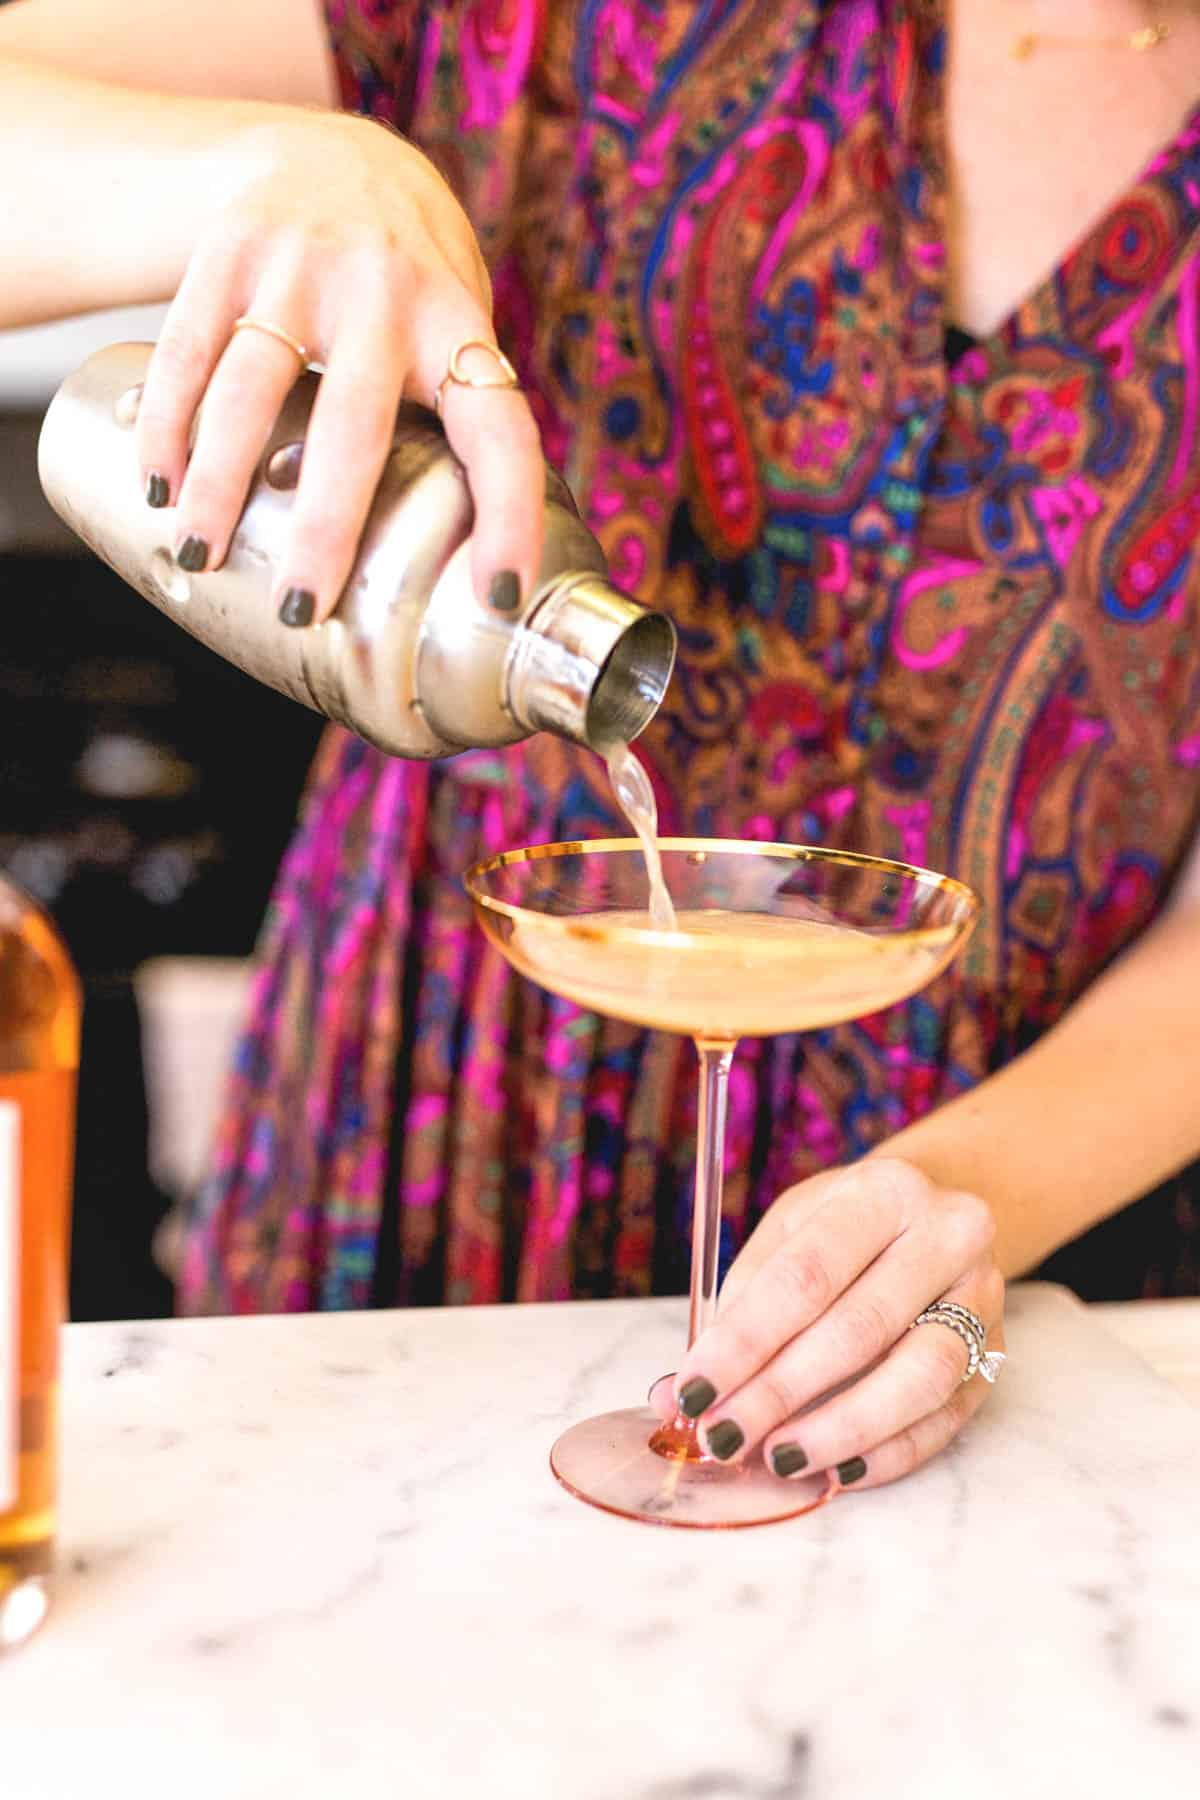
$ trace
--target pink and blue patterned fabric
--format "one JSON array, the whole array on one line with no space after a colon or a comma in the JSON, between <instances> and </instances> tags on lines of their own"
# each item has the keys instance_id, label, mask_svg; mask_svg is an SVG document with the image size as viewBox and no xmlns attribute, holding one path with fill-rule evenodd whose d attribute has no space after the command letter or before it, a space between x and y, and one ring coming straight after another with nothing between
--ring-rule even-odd
<instances>
[{"instance_id":1,"label":"pink and blue patterned fabric","mask_svg":"<svg viewBox=\"0 0 1200 1800\"><path fill-rule=\"evenodd\" d=\"M499 334L532 396L550 459L566 474L622 585L672 613L680 632L679 675L642 745L666 831L808 841L899 857L959 874L983 896L984 920L960 966L907 1005L835 1030L744 1045L732 1078L724 1253L731 1254L785 1185L869 1147L1002 1065L1043 1033L1153 918L1196 825L1200 785L1200 348L1200 114L998 329L948 364L944 291L943 25L939 6L893 0L328 0L345 104L402 127L435 160L464 201L494 271ZM267 919L252 1018L239 1052L215 1168L192 1228L182 1302L190 1310L257 1310L645 1293L684 1285L695 1082L691 1046L582 1013L513 976L473 928L459 877L478 855L531 842L621 833L600 761L551 738L429 767L390 760L337 730L326 737ZM1148 1292L1195 1285L1194 1215L1181 1197L1170 1243L1138 1276Z\"/></svg>"}]
</instances>

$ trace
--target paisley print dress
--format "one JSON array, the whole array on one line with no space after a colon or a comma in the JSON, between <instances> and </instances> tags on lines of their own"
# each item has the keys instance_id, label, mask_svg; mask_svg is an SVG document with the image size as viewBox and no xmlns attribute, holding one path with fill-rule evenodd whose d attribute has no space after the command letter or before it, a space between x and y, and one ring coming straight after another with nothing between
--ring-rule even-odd
<instances>
[{"instance_id":1,"label":"paisley print dress","mask_svg":"<svg viewBox=\"0 0 1200 1800\"><path fill-rule=\"evenodd\" d=\"M499 335L531 394L550 460L565 473L622 586L671 613L681 635L678 675L642 745L665 830L815 842L899 857L959 874L983 896L984 921L959 966L911 1003L836 1030L744 1044L732 1080L723 1254L731 1255L782 1187L835 1160L853 1158L1032 1043L1153 917L1195 829L1200 798L1200 112L991 337L948 354L944 300L943 17L923 0L328 0L345 104L400 126L434 159L465 203L494 272ZM459 878L478 855L535 841L622 833L599 759L550 738L428 766L391 760L337 730L324 740L264 929L261 969L210 1180L193 1220L182 1304L194 1312L646 1293L685 1286L695 1093L690 1045L582 1013L513 976L474 930ZM1195 1284L1192 1211L1181 1186L1135 1276L1146 1292Z\"/></svg>"}]
</instances>

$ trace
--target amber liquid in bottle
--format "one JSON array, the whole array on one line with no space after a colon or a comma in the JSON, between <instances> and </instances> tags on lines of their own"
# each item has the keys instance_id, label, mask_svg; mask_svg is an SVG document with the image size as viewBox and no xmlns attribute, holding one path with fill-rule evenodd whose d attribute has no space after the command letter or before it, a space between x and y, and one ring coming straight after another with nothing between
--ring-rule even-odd
<instances>
[{"instance_id":1,"label":"amber liquid in bottle","mask_svg":"<svg viewBox=\"0 0 1200 1800\"><path fill-rule=\"evenodd\" d=\"M57 1484L58 1337L66 1312L67 1261L80 1012L78 984L65 949L50 922L21 892L0 878L0 1654L27 1638L46 1612L54 1538Z\"/></svg>"}]
</instances>

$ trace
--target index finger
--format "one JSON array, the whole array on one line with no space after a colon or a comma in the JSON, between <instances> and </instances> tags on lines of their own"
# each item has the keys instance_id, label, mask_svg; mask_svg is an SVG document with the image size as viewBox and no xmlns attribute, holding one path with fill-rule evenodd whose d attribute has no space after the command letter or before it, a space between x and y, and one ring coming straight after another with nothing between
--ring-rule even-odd
<instances>
[{"instance_id":1,"label":"index finger","mask_svg":"<svg viewBox=\"0 0 1200 1800\"><path fill-rule=\"evenodd\" d=\"M435 335L426 334L419 319L415 325L421 398L432 405L441 389L441 418L449 443L464 466L476 510L471 551L472 582L479 598L502 612L515 613L536 587L542 548L545 470L539 432L528 402L519 388L484 385L500 378L499 352L490 322L469 304L439 322ZM449 376L455 353L468 344L492 346L465 350L455 365L464 379Z\"/></svg>"},{"instance_id":2,"label":"index finger","mask_svg":"<svg viewBox=\"0 0 1200 1800\"><path fill-rule=\"evenodd\" d=\"M686 1417L697 1418L718 1399L746 1383L778 1353L786 1342L813 1325L880 1255L896 1236L901 1216L891 1182L873 1179L872 1169L842 1170L830 1186L824 1202L795 1229L781 1236L774 1251L757 1267L736 1297L689 1349L676 1376L677 1403Z\"/></svg>"}]
</instances>

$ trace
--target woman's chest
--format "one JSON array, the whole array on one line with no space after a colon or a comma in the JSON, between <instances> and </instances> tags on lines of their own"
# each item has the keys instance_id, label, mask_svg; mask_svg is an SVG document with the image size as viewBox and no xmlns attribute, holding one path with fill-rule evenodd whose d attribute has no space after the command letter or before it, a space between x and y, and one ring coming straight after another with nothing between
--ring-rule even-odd
<instances>
[{"instance_id":1,"label":"woman's chest","mask_svg":"<svg viewBox=\"0 0 1200 1800\"><path fill-rule=\"evenodd\" d=\"M510 29L443 36L426 123L492 253L504 336L535 392L550 457L567 471L623 585L668 600L687 631L684 668L710 654L738 711L769 668L822 656L833 709L851 687L892 679L892 718L917 707L938 728L993 685L980 659L1001 654L1019 613L1007 601L1034 597L1056 656L1082 637L1089 666L1113 678L1101 708L1110 718L1144 700L1149 721L1178 706L1177 611L1200 526L1188 482L1200 405L1197 281L1186 276L1200 159L1184 142L1117 207L1118 191L1179 118L1170 81L1141 94L1152 101L1106 136L1096 103L1113 110L1108 87L1046 105L1047 62L993 69L987 98L987 14L978 0L958 0L948 74L940 8L891 0L735 0L709 5L591 0L553 7L535 55L527 6L513 2ZM994 309L1024 300L974 368L948 382L942 328L960 293L955 273ZM1051 237L1020 233L1012 208L990 247L979 227L1000 181L1029 199L1041 181ZM1049 267L1097 209L1109 208L1064 269Z\"/></svg>"},{"instance_id":2,"label":"woman's chest","mask_svg":"<svg viewBox=\"0 0 1200 1800\"><path fill-rule=\"evenodd\" d=\"M942 111L946 186L947 314L974 335L990 334L1029 297L1169 144L1200 97L1200 14L1181 5L1157 9L1170 20L1169 34L1148 51L1133 48L1134 28L1145 25L1146 9L1127 0L1016 9L987 0L951 0L947 6ZM1019 35L1036 24L1053 34L1044 39Z\"/></svg>"},{"instance_id":3,"label":"woman's chest","mask_svg":"<svg viewBox=\"0 0 1200 1800\"><path fill-rule=\"evenodd\" d=\"M1121 35L1132 0L1105 0L1087 9L1077 43L1014 57L1011 13L984 0L781 0L731 0L697 7L692 0L559 0L540 35L515 23L511 32L448 34L439 63L464 90L454 114L456 176L495 260L515 245L543 309L591 294L631 335L651 307L661 327L693 299L686 276L698 260L721 259L728 284L759 296L773 274L820 262L821 243L842 255L854 205L875 212L879 244L919 231L927 257L938 260L938 299L948 317L976 334L991 333L1052 278L1064 259L1171 141L1200 94L1200 16L1182 12L1158 51L1137 54ZM892 292L898 271L876 254ZM514 106L501 115L506 74ZM513 21L537 10L517 0Z\"/></svg>"}]
</instances>

